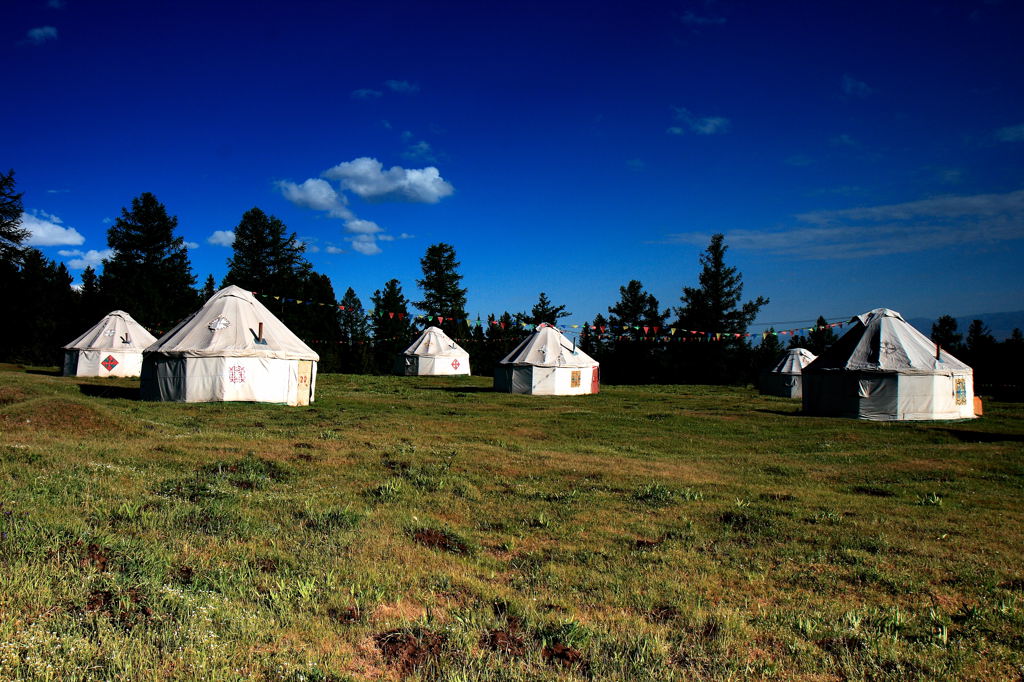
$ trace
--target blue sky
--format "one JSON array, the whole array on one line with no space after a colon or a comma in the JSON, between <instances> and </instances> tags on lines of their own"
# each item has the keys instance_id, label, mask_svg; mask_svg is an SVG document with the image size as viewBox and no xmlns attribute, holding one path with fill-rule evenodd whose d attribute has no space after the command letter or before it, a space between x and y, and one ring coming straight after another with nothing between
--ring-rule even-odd
<instances>
[{"instance_id":1,"label":"blue sky","mask_svg":"<svg viewBox=\"0 0 1024 682\"><path fill-rule=\"evenodd\" d=\"M0 28L8 105L0 109L0 168L14 168L35 245L76 272L103 255L108 224L140 192L153 192L179 220L198 279L225 274L230 231L253 205L279 217L306 242L315 268L331 277L339 297L351 285L364 301L393 276L415 300L420 257L432 242L451 242L461 260L471 315L529 309L541 290L573 312L574 323L607 311L628 279L639 279L666 306L677 305L682 286L696 283L698 257L712 232L725 232L730 261L744 274L747 295L771 298L758 321L780 325L824 315L835 319L884 305L916 318L1022 309L1024 292L1024 6L1016 1L765 3L746 2L550 3L298 2L294 3L90 2L83 0L18 0Z\"/></svg>"}]
</instances>

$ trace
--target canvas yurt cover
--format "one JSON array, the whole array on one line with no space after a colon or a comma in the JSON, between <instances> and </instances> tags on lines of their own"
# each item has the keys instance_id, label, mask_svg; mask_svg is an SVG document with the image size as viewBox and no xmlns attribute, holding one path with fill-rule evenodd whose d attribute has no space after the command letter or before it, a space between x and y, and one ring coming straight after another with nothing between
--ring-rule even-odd
<instances>
[{"instance_id":1,"label":"canvas yurt cover","mask_svg":"<svg viewBox=\"0 0 1024 682\"><path fill-rule=\"evenodd\" d=\"M124 311L117 310L111 312L78 338L63 347L65 352L64 357L63 375L88 377L101 376L115 376L122 377L139 376L142 364L143 351L157 339Z\"/></svg>"},{"instance_id":2,"label":"canvas yurt cover","mask_svg":"<svg viewBox=\"0 0 1024 682\"><path fill-rule=\"evenodd\" d=\"M432 326L424 330L422 334L397 358L396 373L407 375L470 375L469 354L439 328Z\"/></svg>"},{"instance_id":3,"label":"canvas yurt cover","mask_svg":"<svg viewBox=\"0 0 1024 682\"><path fill-rule=\"evenodd\" d=\"M145 351L141 379L141 394L144 399L186 402L243 401L306 405L313 402L318 356L248 291L236 286L228 286L214 294L203 307L180 323Z\"/></svg>"},{"instance_id":4,"label":"canvas yurt cover","mask_svg":"<svg viewBox=\"0 0 1024 682\"><path fill-rule=\"evenodd\" d=\"M807 414L851 417L874 420L928 420L973 418L973 369L949 354L935 349L937 345L905 321L899 313L885 308L879 308L853 318L854 326L830 348L802 370L803 409Z\"/></svg>"},{"instance_id":5,"label":"canvas yurt cover","mask_svg":"<svg viewBox=\"0 0 1024 682\"><path fill-rule=\"evenodd\" d=\"M548 324L542 324L499 363L495 371L495 390L505 392L544 395L579 395L599 392L599 363L591 358L552 326Z\"/></svg>"},{"instance_id":6,"label":"canvas yurt cover","mask_svg":"<svg viewBox=\"0 0 1024 682\"><path fill-rule=\"evenodd\" d=\"M760 378L760 393L789 398L800 398L802 394L801 389L802 383L801 379L802 369L817 357L804 348L794 348L787 351L773 368L763 373Z\"/></svg>"}]
</instances>

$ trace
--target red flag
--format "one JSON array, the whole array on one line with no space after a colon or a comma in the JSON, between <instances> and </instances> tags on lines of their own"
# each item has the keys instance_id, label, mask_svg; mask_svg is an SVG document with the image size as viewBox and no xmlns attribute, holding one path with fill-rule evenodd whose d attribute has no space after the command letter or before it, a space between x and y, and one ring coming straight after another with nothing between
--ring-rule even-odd
<instances>
[{"instance_id":1,"label":"red flag","mask_svg":"<svg viewBox=\"0 0 1024 682\"><path fill-rule=\"evenodd\" d=\"M394 318L395 314L394 312L389 312L389 318L392 319Z\"/></svg>"},{"instance_id":2,"label":"red flag","mask_svg":"<svg viewBox=\"0 0 1024 682\"><path fill-rule=\"evenodd\" d=\"M648 334L649 328L648 326L644 326L643 329L645 335Z\"/></svg>"},{"instance_id":3,"label":"red flag","mask_svg":"<svg viewBox=\"0 0 1024 682\"><path fill-rule=\"evenodd\" d=\"M442 316L440 316L437 318L439 323L443 323L444 319L444 317Z\"/></svg>"}]
</instances>

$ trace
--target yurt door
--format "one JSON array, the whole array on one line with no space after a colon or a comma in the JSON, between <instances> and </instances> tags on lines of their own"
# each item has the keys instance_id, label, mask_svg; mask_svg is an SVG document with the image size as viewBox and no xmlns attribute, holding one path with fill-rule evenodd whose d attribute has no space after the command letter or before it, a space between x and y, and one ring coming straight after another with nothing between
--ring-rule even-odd
<instances>
[{"instance_id":1,"label":"yurt door","mask_svg":"<svg viewBox=\"0 0 1024 682\"><path fill-rule=\"evenodd\" d=\"M599 366L594 366L592 374L592 386L591 393L595 394L599 393L600 380L599 375L600 377Z\"/></svg>"},{"instance_id":2,"label":"yurt door","mask_svg":"<svg viewBox=\"0 0 1024 682\"><path fill-rule=\"evenodd\" d=\"M309 405L312 383L312 361L300 361L298 363L298 379L297 400L296 404L302 406Z\"/></svg>"}]
</instances>

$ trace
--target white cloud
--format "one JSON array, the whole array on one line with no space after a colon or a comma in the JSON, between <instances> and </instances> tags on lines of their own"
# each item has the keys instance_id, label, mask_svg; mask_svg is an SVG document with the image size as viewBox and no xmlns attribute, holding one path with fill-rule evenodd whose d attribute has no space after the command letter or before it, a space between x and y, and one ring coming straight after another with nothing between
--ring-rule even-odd
<instances>
[{"instance_id":1,"label":"white cloud","mask_svg":"<svg viewBox=\"0 0 1024 682\"><path fill-rule=\"evenodd\" d=\"M344 162L324 172L323 176L340 182L342 188L353 192L364 199L375 202L398 201L421 203L435 203L454 192L454 187L441 177L437 168L430 166L419 169L405 169L396 165L385 171L378 160L366 156L348 162Z\"/></svg>"},{"instance_id":2,"label":"white cloud","mask_svg":"<svg viewBox=\"0 0 1024 682\"><path fill-rule=\"evenodd\" d=\"M111 224L113 223L113 219L109 217L104 217L101 222L105 224Z\"/></svg>"},{"instance_id":3,"label":"white cloud","mask_svg":"<svg viewBox=\"0 0 1024 682\"><path fill-rule=\"evenodd\" d=\"M63 221L59 218L44 211L35 211L31 213L22 213L21 218L23 228L29 231L29 236L25 243L30 246L82 245L86 238L74 228L62 226Z\"/></svg>"},{"instance_id":4,"label":"white cloud","mask_svg":"<svg viewBox=\"0 0 1024 682\"><path fill-rule=\"evenodd\" d=\"M68 189L49 189L45 191L48 194L58 194L67 193L71 191Z\"/></svg>"},{"instance_id":5,"label":"white cloud","mask_svg":"<svg viewBox=\"0 0 1024 682\"><path fill-rule=\"evenodd\" d=\"M207 238L207 242L214 245L228 247L232 247L235 237L234 231L229 230L216 230Z\"/></svg>"},{"instance_id":6,"label":"white cloud","mask_svg":"<svg viewBox=\"0 0 1024 682\"><path fill-rule=\"evenodd\" d=\"M1009 193L938 197L906 203L846 209L806 212L795 217L804 225L778 231L734 230L726 234L726 243L737 249L760 250L787 257L810 259L848 259L908 253L947 247L963 248L973 244L991 244L1024 238L1024 189ZM711 237L708 233L689 232L669 235L667 242L705 245Z\"/></svg>"},{"instance_id":7,"label":"white cloud","mask_svg":"<svg viewBox=\"0 0 1024 682\"><path fill-rule=\"evenodd\" d=\"M182 244L187 248L185 249L193 250L199 248L199 243L190 241L186 241Z\"/></svg>"},{"instance_id":8,"label":"white cloud","mask_svg":"<svg viewBox=\"0 0 1024 682\"><path fill-rule=\"evenodd\" d=\"M676 119L680 121L693 132L702 135L712 135L727 132L730 126L730 122L728 118L718 116L704 117L698 117L684 107L673 107ZM683 128L678 126L668 128L668 133L674 135L681 135L685 132Z\"/></svg>"},{"instance_id":9,"label":"white cloud","mask_svg":"<svg viewBox=\"0 0 1024 682\"><path fill-rule=\"evenodd\" d=\"M43 26L30 29L27 31L26 36L27 41L36 45L40 45L48 41L58 39L58 32L56 28L52 26Z\"/></svg>"},{"instance_id":10,"label":"white cloud","mask_svg":"<svg viewBox=\"0 0 1024 682\"><path fill-rule=\"evenodd\" d=\"M373 234L381 232L383 230L375 222L371 221L353 218L345 222L345 228L349 233L364 234Z\"/></svg>"},{"instance_id":11,"label":"white cloud","mask_svg":"<svg viewBox=\"0 0 1024 682\"><path fill-rule=\"evenodd\" d=\"M328 254L341 254L347 252L343 249L332 245L325 248Z\"/></svg>"},{"instance_id":12,"label":"white cloud","mask_svg":"<svg viewBox=\"0 0 1024 682\"><path fill-rule=\"evenodd\" d=\"M1024 142L1024 123L1018 125L1003 127L996 131L996 135L997 139L1003 142Z\"/></svg>"},{"instance_id":13,"label":"white cloud","mask_svg":"<svg viewBox=\"0 0 1024 682\"><path fill-rule=\"evenodd\" d=\"M381 252L374 235L366 234L358 234L348 239L352 245L353 250L364 255L375 255Z\"/></svg>"},{"instance_id":14,"label":"white cloud","mask_svg":"<svg viewBox=\"0 0 1024 682\"><path fill-rule=\"evenodd\" d=\"M95 268L101 265L103 260L111 258L114 253L112 249L83 251L76 249L71 250L59 250L58 254L65 258L71 258L67 262L68 267L73 270L82 270L89 266Z\"/></svg>"},{"instance_id":15,"label":"white cloud","mask_svg":"<svg viewBox=\"0 0 1024 682\"><path fill-rule=\"evenodd\" d=\"M403 80L387 80L384 84L389 89L394 92L405 94L416 94L420 89L419 85Z\"/></svg>"},{"instance_id":16,"label":"white cloud","mask_svg":"<svg viewBox=\"0 0 1024 682\"><path fill-rule=\"evenodd\" d=\"M358 89L351 92L351 98L358 100L369 100L376 99L382 96L382 92L378 90L365 88L361 89Z\"/></svg>"},{"instance_id":17,"label":"white cloud","mask_svg":"<svg viewBox=\"0 0 1024 682\"><path fill-rule=\"evenodd\" d=\"M849 97L853 97L864 98L874 93L874 90L864 82L856 79L848 74L844 74L842 78L842 90L844 94Z\"/></svg>"},{"instance_id":18,"label":"white cloud","mask_svg":"<svg viewBox=\"0 0 1024 682\"><path fill-rule=\"evenodd\" d=\"M335 191L328 181L317 178L309 178L299 185L292 182L282 181L278 183L283 195L290 201L297 205L316 210L327 211L332 217L349 218L353 215L345 206L346 200L344 196Z\"/></svg>"}]
</instances>

